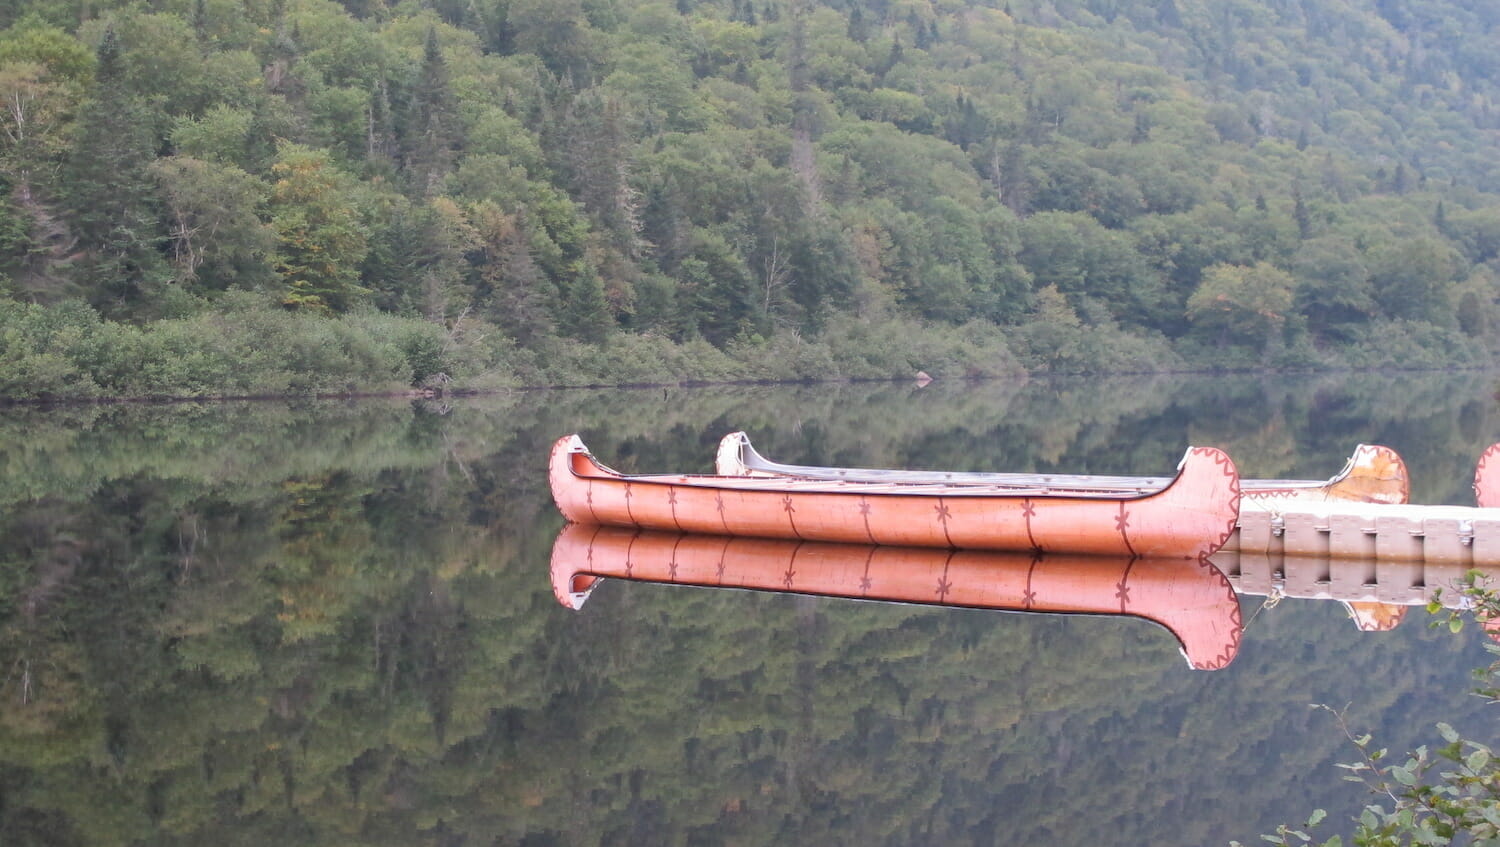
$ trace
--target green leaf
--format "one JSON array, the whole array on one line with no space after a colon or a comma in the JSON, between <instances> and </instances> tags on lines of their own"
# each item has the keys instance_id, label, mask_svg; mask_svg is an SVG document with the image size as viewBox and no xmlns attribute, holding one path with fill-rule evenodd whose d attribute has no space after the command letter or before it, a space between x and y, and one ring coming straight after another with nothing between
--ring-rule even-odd
<instances>
[{"instance_id":1,"label":"green leaf","mask_svg":"<svg viewBox=\"0 0 1500 847\"><path fill-rule=\"evenodd\" d=\"M1452 633L1458 633L1463 629L1464 623L1463 619L1458 617L1452 617L1449 622L1449 628Z\"/></svg>"},{"instance_id":2,"label":"green leaf","mask_svg":"<svg viewBox=\"0 0 1500 847\"><path fill-rule=\"evenodd\" d=\"M1411 770L1405 767L1392 766L1388 771L1388 774L1399 783L1405 786L1411 786L1416 784L1416 779Z\"/></svg>"},{"instance_id":3,"label":"green leaf","mask_svg":"<svg viewBox=\"0 0 1500 847\"><path fill-rule=\"evenodd\" d=\"M1446 741L1451 743L1459 740L1459 733L1450 725L1445 722L1439 722L1436 726L1439 732Z\"/></svg>"},{"instance_id":4,"label":"green leaf","mask_svg":"<svg viewBox=\"0 0 1500 847\"><path fill-rule=\"evenodd\" d=\"M1417 843L1433 845L1444 845L1450 843L1450 839L1444 837L1425 828L1417 828L1413 834L1413 841Z\"/></svg>"},{"instance_id":5,"label":"green leaf","mask_svg":"<svg viewBox=\"0 0 1500 847\"><path fill-rule=\"evenodd\" d=\"M1486 750L1482 749L1474 752L1465 760L1465 765L1471 770L1477 773L1486 767L1490 759L1490 753Z\"/></svg>"},{"instance_id":6,"label":"green leaf","mask_svg":"<svg viewBox=\"0 0 1500 847\"><path fill-rule=\"evenodd\" d=\"M1314 810L1309 817L1306 825L1309 827L1315 827L1325 819L1327 814L1324 809L1319 808Z\"/></svg>"}]
</instances>

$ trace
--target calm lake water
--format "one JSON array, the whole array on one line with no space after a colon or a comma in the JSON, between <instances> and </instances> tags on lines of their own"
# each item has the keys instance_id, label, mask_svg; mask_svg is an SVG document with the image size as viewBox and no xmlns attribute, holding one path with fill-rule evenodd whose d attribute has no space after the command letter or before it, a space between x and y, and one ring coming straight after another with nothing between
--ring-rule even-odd
<instances>
[{"instance_id":1,"label":"calm lake water","mask_svg":"<svg viewBox=\"0 0 1500 847\"><path fill-rule=\"evenodd\" d=\"M459 400L9 410L0 423L0 845L1081 845L1202 845L1246 841L1322 806L1338 830L1365 798L1333 765L1354 753L1320 703L1346 709L1350 724L1398 750L1437 740L1436 720L1492 735L1469 673L1487 660L1480 631L1434 632L1420 608L1391 632L1361 633L1338 602L1241 596L1242 643L1223 670L1192 670L1168 631L1141 620L953 609L605 580L578 612L553 599L548 562L562 523L546 491L545 451L558 435L578 431L601 460L623 471L709 471L719 436L743 428L768 457L811 464L1167 475L1189 444L1225 447L1247 477L1327 478L1359 442L1387 444L1403 454L1413 477L1413 502L1470 504L1474 460L1500 433L1496 376L1419 374L1216 379L1194 378L545 392Z\"/></svg>"}]
</instances>

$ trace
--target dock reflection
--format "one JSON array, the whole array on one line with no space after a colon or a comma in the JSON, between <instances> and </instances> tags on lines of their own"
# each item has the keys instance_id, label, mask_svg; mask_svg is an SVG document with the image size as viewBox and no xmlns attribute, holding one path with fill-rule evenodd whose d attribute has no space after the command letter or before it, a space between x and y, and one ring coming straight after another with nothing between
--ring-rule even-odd
<instances>
[{"instance_id":1,"label":"dock reflection","mask_svg":"<svg viewBox=\"0 0 1500 847\"><path fill-rule=\"evenodd\" d=\"M1198 561L908 548L670 533L570 524L559 533L551 557L551 583L558 602L571 609L581 608L600 578L720 588L733 588L935 606L992 609L1018 612L1131 616L1156 623L1172 633L1191 668L1210 670L1226 667L1239 651L1241 627L1240 603L1226 576L1215 567Z\"/></svg>"},{"instance_id":2,"label":"dock reflection","mask_svg":"<svg viewBox=\"0 0 1500 847\"><path fill-rule=\"evenodd\" d=\"M1292 555L1279 552L1221 550L1209 558L1241 595L1265 597L1274 603L1284 598L1337 601L1345 607L1357 628L1370 633L1395 629L1411 607L1422 607L1435 598L1446 608L1463 608L1466 601L1460 587L1471 566L1465 561Z\"/></svg>"}]
</instances>

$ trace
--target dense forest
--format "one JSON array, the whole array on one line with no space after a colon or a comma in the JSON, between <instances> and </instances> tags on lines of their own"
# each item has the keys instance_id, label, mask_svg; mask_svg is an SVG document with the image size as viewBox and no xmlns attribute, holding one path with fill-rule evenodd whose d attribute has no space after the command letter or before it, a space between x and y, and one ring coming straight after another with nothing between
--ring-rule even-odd
<instances>
[{"instance_id":1,"label":"dense forest","mask_svg":"<svg viewBox=\"0 0 1500 847\"><path fill-rule=\"evenodd\" d=\"M1238 367L1483 366L1500 346L1500 59L1500 7L1471 0L153 0L15 0L0 14L0 397L269 393L717 379L855 377Z\"/></svg>"}]
</instances>

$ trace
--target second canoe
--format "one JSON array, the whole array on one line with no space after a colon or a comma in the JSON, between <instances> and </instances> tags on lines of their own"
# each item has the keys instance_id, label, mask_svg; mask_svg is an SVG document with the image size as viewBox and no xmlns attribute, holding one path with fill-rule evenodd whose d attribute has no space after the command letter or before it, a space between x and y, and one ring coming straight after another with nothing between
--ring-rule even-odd
<instances>
[{"instance_id":1,"label":"second canoe","mask_svg":"<svg viewBox=\"0 0 1500 847\"><path fill-rule=\"evenodd\" d=\"M963 472L827 467L787 464L771 461L754 449L746 432L732 432L721 439L716 456L716 473L728 476L779 477L857 482L924 483L955 485L1010 486L1030 488L1043 487L1058 491L1079 490L1146 493L1162 488L1170 479L1147 477L1017 473ZM1399 454L1386 446L1359 444L1341 471L1328 480L1240 479L1242 494L1251 499L1342 501L1395 504L1407 502L1409 483L1406 468Z\"/></svg>"}]
</instances>

